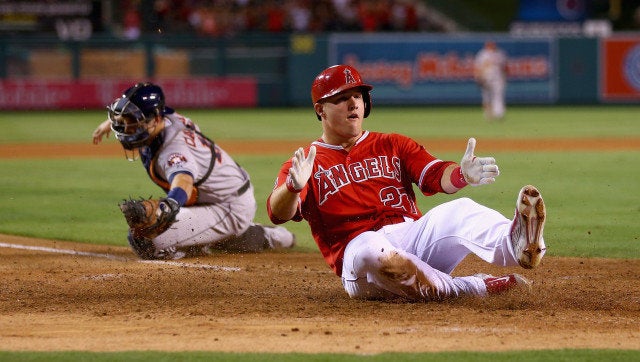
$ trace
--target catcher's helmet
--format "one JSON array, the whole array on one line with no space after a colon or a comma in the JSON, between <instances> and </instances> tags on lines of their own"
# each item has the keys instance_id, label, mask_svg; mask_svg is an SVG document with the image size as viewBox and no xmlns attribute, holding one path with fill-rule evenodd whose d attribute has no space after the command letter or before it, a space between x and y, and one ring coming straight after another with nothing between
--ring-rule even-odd
<instances>
[{"instance_id":1,"label":"catcher's helmet","mask_svg":"<svg viewBox=\"0 0 640 362\"><path fill-rule=\"evenodd\" d=\"M363 82L359 72L353 67L346 65L335 65L326 69L319 74L312 83L311 92L311 96L313 104L335 95L346 90L358 87L361 89L365 106L364 118L369 115L371 108L371 99L370 92L374 87ZM320 119L319 115L316 116Z\"/></svg>"},{"instance_id":2,"label":"catcher's helmet","mask_svg":"<svg viewBox=\"0 0 640 362\"><path fill-rule=\"evenodd\" d=\"M108 115L111 122L111 127L114 133L125 149L129 150L148 145L150 136L147 125L151 121L157 116L162 116L165 112L165 99L162 89L157 85L150 83L139 83L125 90L122 96L114 101L108 108Z\"/></svg>"}]
</instances>

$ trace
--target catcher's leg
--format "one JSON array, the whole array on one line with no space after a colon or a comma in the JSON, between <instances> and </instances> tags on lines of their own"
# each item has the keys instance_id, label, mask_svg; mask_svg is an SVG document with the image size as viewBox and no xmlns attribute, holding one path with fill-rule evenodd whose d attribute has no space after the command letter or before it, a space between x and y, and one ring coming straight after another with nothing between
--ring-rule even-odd
<instances>
[{"instance_id":1,"label":"catcher's leg","mask_svg":"<svg viewBox=\"0 0 640 362\"><path fill-rule=\"evenodd\" d=\"M267 249L286 248L295 246L295 236L285 228L277 226L265 226L258 224L252 224L245 232L237 237L230 238L212 245L211 248L217 250L222 250L232 252L260 252Z\"/></svg>"},{"instance_id":2,"label":"catcher's leg","mask_svg":"<svg viewBox=\"0 0 640 362\"><path fill-rule=\"evenodd\" d=\"M153 241L157 249L166 250L173 248L179 251L186 251L187 256L196 255L192 252L199 251L203 253L216 250L222 250L232 252L258 252L269 248L294 246L294 235L281 227L271 227L255 224L253 220L257 206L252 192L248 191L232 202L208 205L200 205L181 208L172 227L157 237Z\"/></svg>"},{"instance_id":3,"label":"catcher's leg","mask_svg":"<svg viewBox=\"0 0 640 362\"><path fill-rule=\"evenodd\" d=\"M183 250L196 248L217 249L216 245L227 242L232 243L237 238L246 232L251 225L257 207L253 194L247 191L243 196L226 203L219 203L207 205L198 205L181 208L172 227L152 240L158 249L176 248Z\"/></svg>"},{"instance_id":4,"label":"catcher's leg","mask_svg":"<svg viewBox=\"0 0 640 362\"><path fill-rule=\"evenodd\" d=\"M209 245L211 249L230 252L244 253L251 252L258 252L262 251L268 247L268 242L265 237L264 229L256 225L251 225L245 232L238 236L229 238L225 240Z\"/></svg>"}]
</instances>

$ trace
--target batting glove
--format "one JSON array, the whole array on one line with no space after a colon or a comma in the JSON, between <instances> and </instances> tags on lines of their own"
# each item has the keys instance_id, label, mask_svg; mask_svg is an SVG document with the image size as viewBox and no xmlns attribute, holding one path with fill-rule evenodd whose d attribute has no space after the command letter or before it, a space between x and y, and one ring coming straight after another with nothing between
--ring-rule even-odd
<instances>
[{"instance_id":1,"label":"batting glove","mask_svg":"<svg viewBox=\"0 0 640 362\"><path fill-rule=\"evenodd\" d=\"M499 170L495 160L493 157L475 157L474 152L476 142L475 138L470 138L468 141L467 149L460 163L462 173L465 180L469 185L476 186L495 182L495 178L500 174Z\"/></svg>"},{"instance_id":2,"label":"batting glove","mask_svg":"<svg viewBox=\"0 0 640 362\"><path fill-rule=\"evenodd\" d=\"M305 157L303 148L299 148L294 154L291 167L286 181L286 185L290 192L299 193L303 189L310 177L312 171L316 153L316 149L315 146L311 146L307 157Z\"/></svg>"}]
</instances>

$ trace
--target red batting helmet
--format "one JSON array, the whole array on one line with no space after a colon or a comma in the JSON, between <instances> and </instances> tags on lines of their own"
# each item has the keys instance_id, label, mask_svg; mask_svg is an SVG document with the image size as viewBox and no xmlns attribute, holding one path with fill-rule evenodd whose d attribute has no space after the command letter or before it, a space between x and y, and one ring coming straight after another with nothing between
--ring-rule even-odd
<instances>
[{"instance_id":1,"label":"red batting helmet","mask_svg":"<svg viewBox=\"0 0 640 362\"><path fill-rule=\"evenodd\" d=\"M358 87L361 88L365 107L364 117L366 118L369 114L371 109L371 101L370 92L373 88L372 86L364 83L358 71L353 67L346 65L334 65L321 72L315 79L311 88L311 97L314 104L324 99L335 95L346 90Z\"/></svg>"}]
</instances>

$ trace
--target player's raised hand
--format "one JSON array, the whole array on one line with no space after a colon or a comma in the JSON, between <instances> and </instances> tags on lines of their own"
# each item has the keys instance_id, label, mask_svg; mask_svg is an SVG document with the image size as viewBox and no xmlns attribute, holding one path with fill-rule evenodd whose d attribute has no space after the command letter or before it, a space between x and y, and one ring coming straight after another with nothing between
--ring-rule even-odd
<instances>
[{"instance_id":1,"label":"player's raised hand","mask_svg":"<svg viewBox=\"0 0 640 362\"><path fill-rule=\"evenodd\" d=\"M108 119L104 121L94 130L92 137L93 135L93 144L98 144L102 141L102 137L105 136L108 138L111 131L111 121Z\"/></svg>"},{"instance_id":2,"label":"player's raised hand","mask_svg":"<svg viewBox=\"0 0 640 362\"><path fill-rule=\"evenodd\" d=\"M287 188L292 192L300 192L305 186L311 175L316 154L316 150L315 146L311 146L308 155L305 157L303 148L299 148L294 154L292 161L292 165L289 170L289 174L286 181Z\"/></svg>"},{"instance_id":3,"label":"player's raised hand","mask_svg":"<svg viewBox=\"0 0 640 362\"><path fill-rule=\"evenodd\" d=\"M462 173L467 183L473 186L492 183L495 182L495 178L499 175L499 169L494 158L492 157L476 157L474 153L476 142L475 138L469 138L467 148L460 164Z\"/></svg>"}]
</instances>

